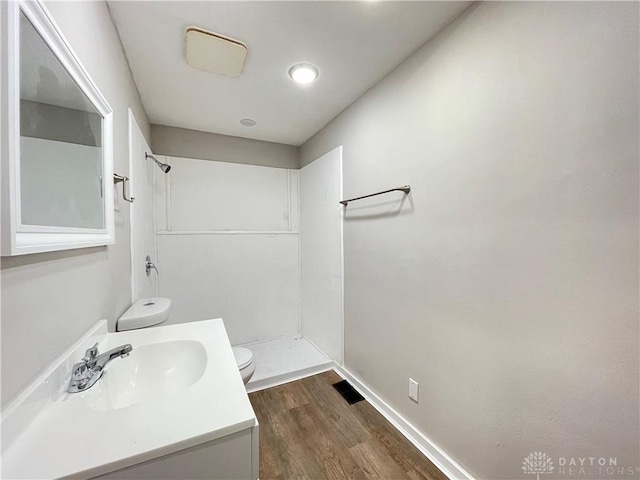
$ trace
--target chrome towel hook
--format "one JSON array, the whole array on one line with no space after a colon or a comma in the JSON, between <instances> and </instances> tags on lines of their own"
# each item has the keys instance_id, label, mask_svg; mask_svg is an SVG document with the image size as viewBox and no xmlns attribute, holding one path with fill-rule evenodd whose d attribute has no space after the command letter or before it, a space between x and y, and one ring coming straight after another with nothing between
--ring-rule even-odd
<instances>
[{"instance_id":1,"label":"chrome towel hook","mask_svg":"<svg viewBox=\"0 0 640 480\"><path fill-rule=\"evenodd\" d=\"M126 195L126 190L125 185L130 179L126 176L122 176L114 173L114 184L118 184L118 183L122 182L123 186L123 199L129 203L133 203L135 199L134 197L127 198Z\"/></svg>"}]
</instances>

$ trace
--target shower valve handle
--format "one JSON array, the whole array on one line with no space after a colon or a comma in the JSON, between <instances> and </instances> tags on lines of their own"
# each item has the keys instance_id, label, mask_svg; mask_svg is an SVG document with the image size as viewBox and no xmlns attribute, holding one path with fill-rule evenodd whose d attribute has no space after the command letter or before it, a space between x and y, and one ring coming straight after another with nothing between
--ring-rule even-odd
<instances>
[{"instance_id":1,"label":"shower valve handle","mask_svg":"<svg viewBox=\"0 0 640 480\"><path fill-rule=\"evenodd\" d=\"M149 255L147 255L145 261L145 267L146 275L150 277L150 272L153 268L156 272L156 274L160 274L157 268L154 263L151 262L151 259Z\"/></svg>"}]
</instances>

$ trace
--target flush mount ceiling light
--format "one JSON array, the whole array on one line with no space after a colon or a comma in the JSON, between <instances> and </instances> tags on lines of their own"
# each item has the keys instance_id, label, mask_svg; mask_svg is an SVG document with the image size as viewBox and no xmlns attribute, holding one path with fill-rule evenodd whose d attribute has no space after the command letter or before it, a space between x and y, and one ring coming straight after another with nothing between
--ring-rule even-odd
<instances>
[{"instance_id":1,"label":"flush mount ceiling light","mask_svg":"<svg viewBox=\"0 0 640 480\"><path fill-rule=\"evenodd\" d=\"M240 122L243 126L251 127L256 125L256 122L252 119L247 118L240 120Z\"/></svg>"},{"instance_id":2,"label":"flush mount ceiling light","mask_svg":"<svg viewBox=\"0 0 640 480\"><path fill-rule=\"evenodd\" d=\"M318 77L319 73L318 69L314 65L306 63L300 63L292 66L289 70L289 76L295 81L302 84L307 84L312 82Z\"/></svg>"}]
</instances>

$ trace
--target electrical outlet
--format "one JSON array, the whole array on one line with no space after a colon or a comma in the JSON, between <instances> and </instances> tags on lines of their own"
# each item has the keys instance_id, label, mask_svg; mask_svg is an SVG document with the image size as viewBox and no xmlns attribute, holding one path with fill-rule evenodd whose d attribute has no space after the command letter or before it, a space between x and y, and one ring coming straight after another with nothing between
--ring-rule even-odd
<instances>
[{"instance_id":1,"label":"electrical outlet","mask_svg":"<svg viewBox=\"0 0 640 480\"><path fill-rule=\"evenodd\" d=\"M419 383L414 380L410 378L409 379L409 398L413 400L414 402L418 403L418 393Z\"/></svg>"}]
</instances>

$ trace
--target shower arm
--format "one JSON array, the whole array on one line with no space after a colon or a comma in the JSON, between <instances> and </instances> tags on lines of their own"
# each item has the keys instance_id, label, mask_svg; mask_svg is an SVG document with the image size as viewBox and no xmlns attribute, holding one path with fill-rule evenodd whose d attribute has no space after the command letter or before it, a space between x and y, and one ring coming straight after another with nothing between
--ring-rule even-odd
<instances>
[{"instance_id":1,"label":"shower arm","mask_svg":"<svg viewBox=\"0 0 640 480\"><path fill-rule=\"evenodd\" d=\"M165 163L160 162L155 156L145 152L145 158L153 160L156 164L165 174L168 173L171 168L171 166Z\"/></svg>"},{"instance_id":2,"label":"shower arm","mask_svg":"<svg viewBox=\"0 0 640 480\"><path fill-rule=\"evenodd\" d=\"M154 162L159 166L163 164L152 155L147 153L145 153L145 158L150 159Z\"/></svg>"}]
</instances>

